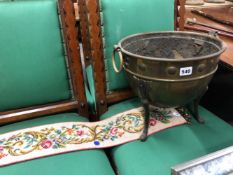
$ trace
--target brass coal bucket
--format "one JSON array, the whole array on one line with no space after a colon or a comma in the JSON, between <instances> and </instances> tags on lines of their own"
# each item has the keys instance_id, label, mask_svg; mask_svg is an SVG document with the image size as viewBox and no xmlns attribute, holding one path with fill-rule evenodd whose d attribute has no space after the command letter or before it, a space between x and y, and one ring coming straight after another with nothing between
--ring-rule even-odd
<instances>
[{"instance_id":1,"label":"brass coal bucket","mask_svg":"<svg viewBox=\"0 0 233 175\"><path fill-rule=\"evenodd\" d=\"M189 32L154 32L152 33L143 33L129 36L123 39L115 46L112 59L114 68L116 72L120 72L122 68L126 71L131 87L140 98L145 109L145 130L147 130L149 114L149 104L164 108L171 107L191 106L194 117L200 122L204 122L198 114L198 104L201 98L207 90L208 84L216 71L218 67L219 56L226 48L225 44L213 34L204 34ZM118 52L120 61L120 68L118 69L116 65L114 56L116 52ZM147 132L145 131L142 139L146 139Z\"/></svg>"}]
</instances>

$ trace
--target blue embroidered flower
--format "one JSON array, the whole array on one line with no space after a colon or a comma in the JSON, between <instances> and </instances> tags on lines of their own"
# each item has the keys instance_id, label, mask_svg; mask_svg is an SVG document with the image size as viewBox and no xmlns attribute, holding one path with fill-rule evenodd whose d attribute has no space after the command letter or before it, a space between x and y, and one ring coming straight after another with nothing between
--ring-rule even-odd
<instances>
[{"instance_id":1,"label":"blue embroidered flower","mask_svg":"<svg viewBox=\"0 0 233 175\"><path fill-rule=\"evenodd\" d=\"M99 144L100 146L100 142L98 141L94 141L94 144L98 146Z\"/></svg>"}]
</instances>

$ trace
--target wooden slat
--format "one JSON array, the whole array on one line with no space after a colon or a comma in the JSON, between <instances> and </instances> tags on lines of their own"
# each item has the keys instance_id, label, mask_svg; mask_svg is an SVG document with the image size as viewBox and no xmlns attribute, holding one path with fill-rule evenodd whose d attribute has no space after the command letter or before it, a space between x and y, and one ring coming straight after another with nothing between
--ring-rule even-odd
<instances>
[{"instance_id":1,"label":"wooden slat","mask_svg":"<svg viewBox=\"0 0 233 175\"><path fill-rule=\"evenodd\" d=\"M98 116L102 114L107 111L106 90L106 84L104 59L102 38L101 29L100 15L99 2L98 0L86 0L86 9L88 13L87 14L88 23L89 27L88 27L90 39L91 51L92 61L94 74L94 78L96 93L96 98L97 114Z\"/></svg>"},{"instance_id":2,"label":"wooden slat","mask_svg":"<svg viewBox=\"0 0 233 175\"><path fill-rule=\"evenodd\" d=\"M77 101L65 101L67 102L52 103L54 104L47 105L43 105L26 108L18 109L5 112L0 112L0 125L8 123L15 122L28 119L30 118L34 118L38 116L48 115L70 110L73 109L75 109L77 105Z\"/></svg>"},{"instance_id":3,"label":"wooden slat","mask_svg":"<svg viewBox=\"0 0 233 175\"><path fill-rule=\"evenodd\" d=\"M81 37L83 48L83 53L85 62L85 66L89 66L87 65L91 64L91 53L90 40L88 28L88 19L86 9L85 0L78 0L79 13L80 19L80 25Z\"/></svg>"},{"instance_id":4,"label":"wooden slat","mask_svg":"<svg viewBox=\"0 0 233 175\"><path fill-rule=\"evenodd\" d=\"M81 62L80 51L79 45L78 42L78 34L75 27L75 22L76 24L74 9L72 1L68 0L59 0L59 8L61 19L62 26L64 33L63 32L66 45L69 66L72 83L73 87L74 97L79 102L77 105L78 110L80 115L84 116L88 116L88 107L85 92L84 80Z\"/></svg>"},{"instance_id":5,"label":"wooden slat","mask_svg":"<svg viewBox=\"0 0 233 175\"><path fill-rule=\"evenodd\" d=\"M108 104L112 104L118 102L132 97L135 96L135 95L131 89L126 89L128 90L116 91L112 92L109 94L107 94L107 102Z\"/></svg>"},{"instance_id":6,"label":"wooden slat","mask_svg":"<svg viewBox=\"0 0 233 175\"><path fill-rule=\"evenodd\" d=\"M202 11L211 15L217 17L221 19L228 20L233 22L233 17L232 19L233 11L229 5L225 5L227 6L221 6L215 7L217 6L209 7L196 7L196 9L202 10ZM233 38L231 37L227 37L227 33L222 32L223 34L222 36L220 33L219 37L227 44L227 48L225 52L220 56L221 61L222 61L232 67L233 67ZM219 28L230 31L233 31L233 27L221 24L218 23L198 15L191 13L191 8L186 8L185 18L196 18L197 21L205 24L210 25L214 27ZM192 25L192 26L186 24L185 26L186 30L189 30L199 32L207 32L213 29L196 25Z\"/></svg>"},{"instance_id":7,"label":"wooden slat","mask_svg":"<svg viewBox=\"0 0 233 175\"><path fill-rule=\"evenodd\" d=\"M174 3L175 1L174 10L174 23L175 21L174 26L175 30L182 30L180 31L184 30L184 26L185 20L184 21L185 7L185 0L175 0Z\"/></svg>"}]
</instances>

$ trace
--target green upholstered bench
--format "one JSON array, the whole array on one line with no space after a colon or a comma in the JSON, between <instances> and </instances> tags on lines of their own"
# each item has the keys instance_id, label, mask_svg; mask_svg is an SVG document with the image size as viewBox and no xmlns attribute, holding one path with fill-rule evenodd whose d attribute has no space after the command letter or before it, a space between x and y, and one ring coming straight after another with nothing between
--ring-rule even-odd
<instances>
[{"instance_id":1,"label":"green upholstered bench","mask_svg":"<svg viewBox=\"0 0 233 175\"><path fill-rule=\"evenodd\" d=\"M150 136L146 142L136 141L112 148L111 153L116 165L118 171L120 175L128 175L132 174L137 175L149 175L154 174L169 175L171 172L171 167L187 161L227 147L233 145L233 127L202 107L200 107L199 110L201 116L205 119L206 123L202 124L197 123L195 119L193 119L191 124L187 124L162 131ZM101 115L101 120L105 119L117 113L140 106L140 99L135 98L128 100L110 106L105 114Z\"/></svg>"},{"instance_id":2,"label":"green upholstered bench","mask_svg":"<svg viewBox=\"0 0 233 175\"><path fill-rule=\"evenodd\" d=\"M0 82L0 125L0 134L21 129L28 128L41 125L72 121L88 121L87 117L88 115L87 104L84 89L85 89L79 52L79 48L75 26L75 20L73 10L73 3L69 0L61 0L57 2L53 0L31 0L7 1L4 0L0 2L0 19L1 23L0 32L0 73L1 77ZM98 174L105 175L109 175L114 174L104 150L88 150L68 153L31 160L6 166L0 168L0 175L65 175L63 174L75 175L79 174L86 175L94 175ZM60 17L61 23L59 21Z\"/></svg>"},{"instance_id":3,"label":"green upholstered bench","mask_svg":"<svg viewBox=\"0 0 233 175\"><path fill-rule=\"evenodd\" d=\"M178 1L168 0L161 1L157 0L131 0L127 1L121 0L114 1L106 0L101 0L89 1L79 0L81 21L88 19L88 21L83 23L82 32L85 33L88 29L90 40L86 43L90 45L91 53L85 52L91 56L93 65L88 66L87 71L89 82L89 86L93 88L91 92L96 101L96 111L98 116L102 120L128 109L134 108L140 105L140 101L136 98L132 98L127 100L122 100L130 97L125 89L129 87L124 72L117 74L114 72L111 61L111 53L115 44L123 37L134 33L167 30L173 30L178 26L175 26L178 12ZM223 121L202 107L199 108L201 116L206 120L206 124L200 124L193 120L192 123L168 129L150 136L146 142L134 141L111 149L111 154L116 166L117 172L121 175L149 175L153 174L164 175L169 175L171 172L171 167L175 165L198 157L223 148L233 145L233 127ZM184 1L180 1L180 9L179 13L182 13L183 5ZM179 16L182 22L183 16Z\"/></svg>"}]
</instances>

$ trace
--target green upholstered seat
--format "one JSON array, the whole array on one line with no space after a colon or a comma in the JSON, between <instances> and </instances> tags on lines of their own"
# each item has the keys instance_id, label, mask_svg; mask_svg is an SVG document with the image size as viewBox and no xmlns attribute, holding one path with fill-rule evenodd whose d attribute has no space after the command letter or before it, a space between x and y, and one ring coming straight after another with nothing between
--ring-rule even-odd
<instances>
[{"instance_id":1,"label":"green upholstered seat","mask_svg":"<svg viewBox=\"0 0 233 175\"><path fill-rule=\"evenodd\" d=\"M145 142L136 141L119 146L111 149L111 154L115 162L118 171L120 175L149 175L153 174L160 175L170 175L171 167L178 164L198 157L224 148L233 145L233 127L206 110L200 106L200 115L205 119L206 123L204 124L199 124L193 119L191 124L187 124L171 128L157 133L149 137L147 141ZM132 99L110 106L108 112L102 115L101 119L107 118L117 113L139 106L140 104L139 99Z\"/></svg>"},{"instance_id":2,"label":"green upholstered seat","mask_svg":"<svg viewBox=\"0 0 233 175\"><path fill-rule=\"evenodd\" d=\"M39 0L27 1L22 0L18 1L0 1L0 19L1 23L0 32L0 73L1 77L0 82L0 111L2 111L43 104L65 100L72 98L69 84L69 80L66 69L66 65L61 34L56 1L52 0Z\"/></svg>"},{"instance_id":3,"label":"green upholstered seat","mask_svg":"<svg viewBox=\"0 0 233 175\"><path fill-rule=\"evenodd\" d=\"M114 173L111 167L107 157L103 150L83 150L85 151L80 151L62 154L32 160L11 165L0 168L0 174L3 175L64 175L66 174L71 175L113 175ZM40 125L50 124L62 122L81 121L87 121L87 119L80 116L74 113L62 113L64 114L59 114L51 116L47 116L22 122L7 125L0 128L0 134L4 134L3 133L21 129L28 128Z\"/></svg>"},{"instance_id":4,"label":"green upholstered seat","mask_svg":"<svg viewBox=\"0 0 233 175\"><path fill-rule=\"evenodd\" d=\"M90 101L89 99L88 101L89 103L92 111L95 113L96 109L96 102L95 95L96 91L95 90L94 81L93 77L94 77L93 73L93 69L92 65L90 65L86 67L87 81L88 86L89 84L88 93L89 93L87 97L89 96Z\"/></svg>"},{"instance_id":5,"label":"green upholstered seat","mask_svg":"<svg viewBox=\"0 0 233 175\"><path fill-rule=\"evenodd\" d=\"M87 100L90 112L95 113L95 108L96 110L95 103L94 96L92 95L89 89L85 83L85 93Z\"/></svg>"}]
</instances>

